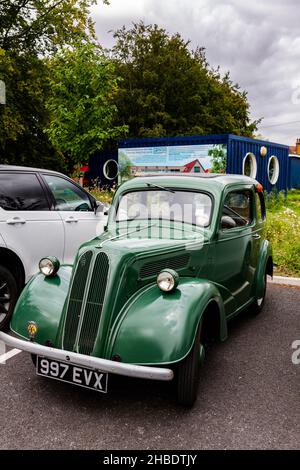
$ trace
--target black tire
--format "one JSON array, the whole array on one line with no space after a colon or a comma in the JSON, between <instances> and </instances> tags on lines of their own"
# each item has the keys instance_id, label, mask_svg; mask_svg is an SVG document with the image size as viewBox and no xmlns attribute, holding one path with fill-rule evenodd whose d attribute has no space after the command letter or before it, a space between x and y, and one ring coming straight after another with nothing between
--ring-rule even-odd
<instances>
[{"instance_id":1,"label":"black tire","mask_svg":"<svg viewBox=\"0 0 300 470\"><path fill-rule=\"evenodd\" d=\"M255 316L259 314L263 309L265 301L267 286L267 275L265 272L264 279L264 285L263 296L260 298L255 300L251 306L250 308L251 314L255 315Z\"/></svg>"},{"instance_id":2,"label":"black tire","mask_svg":"<svg viewBox=\"0 0 300 470\"><path fill-rule=\"evenodd\" d=\"M0 330L5 330L8 326L13 312L18 296L18 288L17 283L14 277L9 270L5 267L0 265Z\"/></svg>"},{"instance_id":3,"label":"black tire","mask_svg":"<svg viewBox=\"0 0 300 470\"><path fill-rule=\"evenodd\" d=\"M190 407L195 403L197 396L199 382L200 370L200 347L201 343L202 321L199 326L193 346L190 352L186 358L178 364L177 375L177 403L185 406Z\"/></svg>"}]
</instances>

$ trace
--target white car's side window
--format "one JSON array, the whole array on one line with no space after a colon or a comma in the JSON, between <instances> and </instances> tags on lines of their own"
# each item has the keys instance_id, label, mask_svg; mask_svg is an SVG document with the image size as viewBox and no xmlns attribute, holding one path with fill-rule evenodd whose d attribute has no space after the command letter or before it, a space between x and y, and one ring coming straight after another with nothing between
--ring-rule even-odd
<instances>
[{"instance_id":1,"label":"white car's side window","mask_svg":"<svg viewBox=\"0 0 300 470\"><path fill-rule=\"evenodd\" d=\"M56 210L61 211L92 211L93 209L88 195L74 184L67 180L58 176L48 175L44 175L44 177L47 182L54 197L56 204Z\"/></svg>"}]
</instances>

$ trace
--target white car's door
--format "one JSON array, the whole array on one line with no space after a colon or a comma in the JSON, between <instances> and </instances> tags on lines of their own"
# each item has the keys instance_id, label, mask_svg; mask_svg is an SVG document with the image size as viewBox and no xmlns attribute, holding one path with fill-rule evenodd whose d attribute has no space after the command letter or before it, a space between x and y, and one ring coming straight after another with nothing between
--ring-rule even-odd
<instances>
[{"instance_id":1,"label":"white car's door","mask_svg":"<svg viewBox=\"0 0 300 470\"><path fill-rule=\"evenodd\" d=\"M0 173L0 233L7 247L19 256L24 265L26 281L34 274L38 271L38 263L41 258L48 256L55 256L62 260L64 243L64 230L62 221L57 212L50 210L48 201L43 187L37 175L33 172L6 172Z\"/></svg>"},{"instance_id":2,"label":"white car's door","mask_svg":"<svg viewBox=\"0 0 300 470\"><path fill-rule=\"evenodd\" d=\"M57 212L63 221L65 234L64 259L64 263L73 263L74 258L79 247L82 243L99 235L103 232L107 219L101 211L95 212L90 197L87 192L73 182L66 178L54 175L44 174L43 176L53 195Z\"/></svg>"}]
</instances>

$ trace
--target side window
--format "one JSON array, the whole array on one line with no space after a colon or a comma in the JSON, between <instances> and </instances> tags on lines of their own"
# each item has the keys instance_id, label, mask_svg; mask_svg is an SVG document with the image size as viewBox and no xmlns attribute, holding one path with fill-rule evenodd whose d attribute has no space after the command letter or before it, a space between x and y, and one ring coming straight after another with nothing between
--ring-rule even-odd
<instances>
[{"instance_id":1,"label":"side window","mask_svg":"<svg viewBox=\"0 0 300 470\"><path fill-rule=\"evenodd\" d=\"M5 210L10 211L45 211L49 210L48 203L44 192L36 175L32 173L10 173L4 172L0 174L0 207Z\"/></svg>"},{"instance_id":2,"label":"side window","mask_svg":"<svg viewBox=\"0 0 300 470\"><path fill-rule=\"evenodd\" d=\"M253 196L251 191L247 190L243 191L234 191L229 193L226 197L223 209L221 224L222 229L228 229L245 226L249 225L253 220L252 215L252 198Z\"/></svg>"},{"instance_id":3,"label":"side window","mask_svg":"<svg viewBox=\"0 0 300 470\"><path fill-rule=\"evenodd\" d=\"M63 178L56 176L48 175L44 174L43 176L48 184L51 191L54 197L56 204L56 210L61 211L93 211L90 200L86 193L71 182Z\"/></svg>"},{"instance_id":4,"label":"side window","mask_svg":"<svg viewBox=\"0 0 300 470\"><path fill-rule=\"evenodd\" d=\"M256 207L257 221L260 222L264 221L266 217L266 213L265 206L264 198L263 194L259 193L256 193L255 196L256 203Z\"/></svg>"}]
</instances>

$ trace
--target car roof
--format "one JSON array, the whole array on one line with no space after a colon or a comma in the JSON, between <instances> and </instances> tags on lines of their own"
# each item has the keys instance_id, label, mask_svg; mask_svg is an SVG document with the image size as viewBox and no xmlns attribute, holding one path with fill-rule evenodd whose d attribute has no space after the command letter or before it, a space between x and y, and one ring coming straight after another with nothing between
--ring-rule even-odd
<instances>
[{"instance_id":1,"label":"car roof","mask_svg":"<svg viewBox=\"0 0 300 470\"><path fill-rule=\"evenodd\" d=\"M34 172L38 173L42 172L43 173L47 173L55 175L61 175L63 174L52 170L36 168L31 167L27 167L11 165L6 165L0 164L0 171L10 171L15 172L13 171L20 172Z\"/></svg>"},{"instance_id":2,"label":"car roof","mask_svg":"<svg viewBox=\"0 0 300 470\"><path fill-rule=\"evenodd\" d=\"M151 183L159 185L171 186L175 185L181 188L185 186L188 188L210 189L217 188L220 190L229 185L235 185L239 184L250 185L255 185L259 183L256 180L247 176L236 174L220 174L206 173L198 174L197 176L189 174L176 174L164 173L163 175L151 174L144 176L138 176L124 183L127 188L132 187L132 188L140 183L144 184Z\"/></svg>"}]
</instances>

